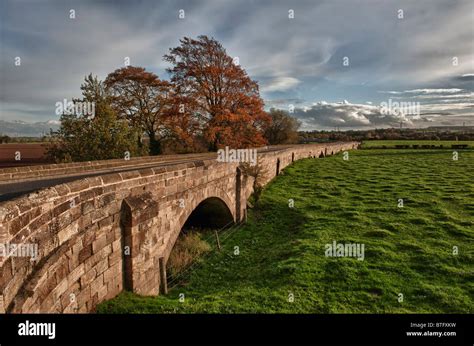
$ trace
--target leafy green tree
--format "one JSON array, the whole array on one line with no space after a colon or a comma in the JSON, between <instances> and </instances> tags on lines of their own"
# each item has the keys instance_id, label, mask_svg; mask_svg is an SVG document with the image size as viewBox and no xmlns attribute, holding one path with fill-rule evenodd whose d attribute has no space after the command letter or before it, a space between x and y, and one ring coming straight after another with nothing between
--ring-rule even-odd
<instances>
[{"instance_id":1,"label":"leafy green tree","mask_svg":"<svg viewBox=\"0 0 474 346\"><path fill-rule=\"evenodd\" d=\"M290 116L287 111L271 108L269 114L272 120L270 125L266 128L265 133L265 137L269 143L273 145L278 144L298 143L298 130L301 124L297 119Z\"/></svg>"},{"instance_id":2,"label":"leafy green tree","mask_svg":"<svg viewBox=\"0 0 474 346\"><path fill-rule=\"evenodd\" d=\"M129 126L127 121L119 118L111 106L103 85L97 78L90 75L85 78L85 83L81 85L83 100L74 100L74 104L81 102L94 102L95 114L79 114L66 112L61 115L61 128L56 132L51 132L49 137L50 145L47 153L48 157L56 162L66 162L99 160L119 158L126 158L130 156L140 156L144 154L143 149L138 143L141 134L140 130Z\"/></svg>"}]
</instances>

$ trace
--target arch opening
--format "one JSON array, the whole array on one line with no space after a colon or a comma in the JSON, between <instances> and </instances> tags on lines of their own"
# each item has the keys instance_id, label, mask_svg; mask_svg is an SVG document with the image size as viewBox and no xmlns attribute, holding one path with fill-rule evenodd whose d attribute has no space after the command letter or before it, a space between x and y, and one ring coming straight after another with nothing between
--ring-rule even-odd
<instances>
[{"instance_id":1,"label":"arch opening","mask_svg":"<svg viewBox=\"0 0 474 346\"><path fill-rule=\"evenodd\" d=\"M170 252L166 265L166 280L171 287L179 283L184 277L189 267L200 257L215 248L219 231L234 224L234 218L226 203L218 197L211 197L204 200L193 210L184 224Z\"/></svg>"},{"instance_id":2,"label":"arch opening","mask_svg":"<svg viewBox=\"0 0 474 346\"><path fill-rule=\"evenodd\" d=\"M210 197L201 202L192 212L185 223L182 228L183 231L193 228L220 228L234 221L232 214L225 202L223 202L220 198L214 197Z\"/></svg>"},{"instance_id":3,"label":"arch opening","mask_svg":"<svg viewBox=\"0 0 474 346\"><path fill-rule=\"evenodd\" d=\"M319 157L320 158L324 158L324 156L325 156L323 152L321 150Z\"/></svg>"}]
</instances>

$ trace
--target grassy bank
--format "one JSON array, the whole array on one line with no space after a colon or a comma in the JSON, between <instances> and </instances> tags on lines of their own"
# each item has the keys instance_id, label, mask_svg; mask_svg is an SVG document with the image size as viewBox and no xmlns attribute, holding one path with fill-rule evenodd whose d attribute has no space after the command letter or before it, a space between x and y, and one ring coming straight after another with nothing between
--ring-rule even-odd
<instances>
[{"instance_id":1,"label":"grassy bank","mask_svg":"<svg viewBox=\"0 0 474 346\"><path fill-rule=\"evenodd\" d=\"M213 252L177 287L166 296L142 297L126 292L99 306L98 312L105 313L307 313L474 313L474 151L459 151L459 161L452 160L452 150L394 150L353 150L347 162L339 155L322 159L305 159L295 163L265 189L259 202L249 214L249 222L223 242L223 251ZM365 244L364 260L348 257L325 257L325 245L333 242ZM294 199L294 209L288 206L288 199ZM459 247L459 255L453 255L453 246ZM184 302L179 301L180 294L184 294ZM403 207L399 207L399 199L403 199Z\"/></svg>"}]
</instances>

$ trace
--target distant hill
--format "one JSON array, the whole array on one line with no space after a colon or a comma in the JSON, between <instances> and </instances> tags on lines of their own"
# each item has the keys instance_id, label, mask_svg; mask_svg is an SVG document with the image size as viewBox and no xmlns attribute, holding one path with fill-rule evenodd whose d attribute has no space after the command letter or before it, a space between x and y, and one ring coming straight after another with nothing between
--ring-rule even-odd
<instances>
[{"instance_id":1,"label":"distant hill","mask_svg":"<svg viewBox=\"0 0 474 346\"><path fill-rule=\"evenodd\" d=\"M0 135L7 135L11 137L40 137L49 134L51 128L54 131L58 130L60 125L59 121L52 120L45 122L36 122L32 123L21 121L10 121L0 120Z\"/></svg>"}]
</instances>

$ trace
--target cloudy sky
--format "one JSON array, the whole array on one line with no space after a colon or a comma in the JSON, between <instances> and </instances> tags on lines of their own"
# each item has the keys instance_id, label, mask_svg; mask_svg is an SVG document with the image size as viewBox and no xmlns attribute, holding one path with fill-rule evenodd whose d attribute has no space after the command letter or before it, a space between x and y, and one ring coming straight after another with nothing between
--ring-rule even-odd
<instances>
[{"instance_id":1,"label":"cloudy sky","mask_svg":"<svg viewBox=\"0 0 474 346\"><path fill-rule=\"evenodd\" d=\"M303 0L293 1L261 0L139 1L46 1L0 0L1 51L0 56L1 89L0 94L1 120L39 122L58 119L55 110L55 102L80 96L79 86L86 74L93 73L104 79L109 72L124 66L124 59L129 56L131 65L144 67L158 74L160 78L169 79L162 56L184 36L195 37L202 34L212 36L221 41L231 56L239 58L240 65L258 82L267 108L274 107L290 110L302 121L304 129L341 129L397 126L401 121L405 126L474 125L474 0L381 1L367 0ZM15 65L16 57L21 57L21 65ZM184 18L179 18L180 10L184 10ZM72 8L76 18L70 18ZM406 107L397 107L402 101Z\"/></svg>"}]
</instances>

